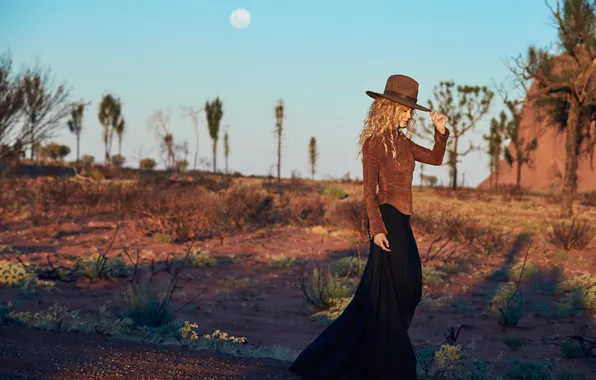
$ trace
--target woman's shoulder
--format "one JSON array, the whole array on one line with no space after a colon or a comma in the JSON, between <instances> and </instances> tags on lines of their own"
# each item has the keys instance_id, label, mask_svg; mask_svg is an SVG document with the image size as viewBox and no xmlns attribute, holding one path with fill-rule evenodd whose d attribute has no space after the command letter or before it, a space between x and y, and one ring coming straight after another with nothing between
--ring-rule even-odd
<instances>
[{"instance_id":1,"label":"woman's shoulder","mask_svg":"<svg viewBox=\"0 0 596 380\"><path fill-rule=\"evenodd\" d=\"M375 146L379 146L381 145L383 140L383 136L381 135L371 135L364 141L363 146L371 147L371 148Z\"/></svg>"}]
</instances>

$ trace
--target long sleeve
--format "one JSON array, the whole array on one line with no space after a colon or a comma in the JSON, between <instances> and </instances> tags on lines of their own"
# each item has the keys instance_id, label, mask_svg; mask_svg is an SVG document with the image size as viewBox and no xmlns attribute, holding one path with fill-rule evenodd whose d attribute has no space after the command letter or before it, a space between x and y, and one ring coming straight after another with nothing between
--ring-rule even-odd
<instances>
[{"instance_id":1,"label":"long sleeve","mask_svg":"<svg viewBox=\"0 0 596 380\"><path fill-rule=\"evenodd\" d=\"M410 140L410 142L414 156L415 161L427 164L434 165L441 165L443 160L447 142L450 132L447 127L442 135L435 126L434 133L434 145L432 150L428 149L417 144Z\"/></svg>"},{"instance_id":2,"label":"long sleeve","mask_svg":"<svg viewBox=\"0 0 596 380\"><path fill-rule=\"evenodd\" d=\"M382 147L379 145L371 144L371 140L375 137L371 137L364 142L362 151L363 173L364 198L370 225L370 233L373 237L377 234L382 232L388 234L386 230L379 207L376 191L379 175L379 171L381 159Z\"/></svg>"}]
</instances>

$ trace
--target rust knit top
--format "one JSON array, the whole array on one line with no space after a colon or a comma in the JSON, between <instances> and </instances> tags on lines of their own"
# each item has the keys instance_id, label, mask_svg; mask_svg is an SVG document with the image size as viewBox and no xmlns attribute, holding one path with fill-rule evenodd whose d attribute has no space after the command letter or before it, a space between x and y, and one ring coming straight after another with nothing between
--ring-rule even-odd
<instances>
[{"instance_id":1,"label":"rust knit top","mask_svg":"<svg viewBox=\"0 0 596 380\"><path fill-rule=\"evenodd\" d=\"M446 127L443 135L435 126L434 133L434 145L432 150L426 148L416 144L401 133L395 137L395 132L393 136L397 158L393 159L390 141L391 136L390 132L386 132L387 153L381 141L381 136L374 136L366 140L362 147L363 176L364 196L369 221L371 238L382 232L387 234L387 230L383 222L379 206L384 203L391 204L404 214L409 215L413 214L411 187L415 165L415 161L431 165L441 165L443 160L447 142L450 132ZM376 191L377 183L379 187L378 196Z\"/></svg>"}]
</instances>

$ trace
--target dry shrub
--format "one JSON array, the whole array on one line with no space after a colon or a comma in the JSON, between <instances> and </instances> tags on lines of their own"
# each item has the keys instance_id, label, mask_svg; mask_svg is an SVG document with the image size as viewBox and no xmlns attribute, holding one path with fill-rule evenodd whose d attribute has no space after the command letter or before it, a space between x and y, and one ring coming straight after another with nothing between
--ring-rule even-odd
<instances>
[{"instance_id":1,"label":"dry shrub","mask_svg":"<svg viewBox=\"0 0 596 380\"><path fill-rule=\"evenodd\" d=\"M39 188L43 188L47 195L49 201L53 207L60 207L68 205L74 194L81 192L81 184L64 178L45 179L41 184Z\"/></svg>"},{"instance_id":2,"label":"dry shrub","mask_svg":"<svg viewBox=\"0 0 596 380\"><path fill-rule=\"evenodd\" d=\"M80 193L74 194L71 199L71 206L79 211L82 216L92 216L101 212L102 205L103 205L109 202L109 193L106 189L106 185L97 182L85 184L83 185Z\"/></svg>"},{"instance_id":3,"label":"dry shrub","mask_svg":"<svg viewBox=\"0 0 596 380\"><path fill-rule=\"evenodd\" d=\"M528 191L522 187L514 184L504 184L499 186L499 191L502 195L502 199L506 201L516 200L518 201L523 199L523 197L528 195Z\"/></svg>"},{"instance_id":4,"label":"dry shrub","mask_svg":"<svg viewBox=\"0 0 596 380\"><path fill-rule=\"evenodd\" d=\"M363 198L355 198L351 197L346 199L332 202L326 214L326 217L332 225L347 228L358 233L363 239L368 236L367 227L367 223L368 217L365 202Z\"/></svg>"},{"instance_id":5,"label":"dry shrub","mask_svg":"<svg viewBox=\"0 0 596 380\"><path fill-rule=\"evenodd\" d=\"M490 202L492 198L492 191L490 190L483 190L479 189L475 191L476 199L476 200L482 202Z\"/></svg>"},{"instance_id":6,"label":"dry shrub","mask_svg":"<svg viewBox=\"0 0 596 380\"><path fill-rule=\"evenodd\" d=\"M547 241L556 247L567 250L576 249L583 249L587 247L596 234L596 230L588 220L583 220L573 219L570 223L565 221L555 222L548 226L545 234Z\"/></svg>"},{"instance_id":7,"label":"dry shrub","mask_svg":"<svg viewBox=\"0 0 596 380\"><path fill-rule=\"evenodd\" d=\"M419 213L421 214L415 214L411 216L410 221L411 225L414 230L417 230L426 234L430 234L434 233L436 228L436 224L431 214L425 214Z\"/></svg>"},{"instance_id":8,"label":"dry shrub","mask_svg":"<svg viewBox=\"0 0 596 380\"><path fill-rule=\"evenodd\" d=\"M18 179L8 178L0 178L0 224L6 219L19 212L23 203L22 197L23 195L23 184Z\"/></svg>"},{"instance_id":9,"label":"dry shrub","mask_svg":"<svg viewBox=\"0 0 596 380\"><path fill-rule=\"evenodd\" d=\"M455 196L456 192L450 188L442 187L436 187L432 188L434 194L440 197L447 198L452 198Z\"/></svg>"},{"instance_id":10,"label":"dry shrub","mask_svg":"<svg viewBox=\"0 0 596 380\"><path fill-rule=\"evenodd\" d=\"M55 178L45 179L26 180L22 179L11 180L8 184L8 189L2 192L2 205L9 205L14 214L23 210L28 212L30 221L37 226L50 221L60 223L77 216L92 216L98 213L113 215L115 207L113 202L118 202L122 197L123 191L129 191L120 185L116 185L96 183L83 183L73 179Z\"/></svg>"},{"instance_id":11,"label":"dry shrub","mask_svg":"<svg viewBox=\"0 0 596 380\"><path fill-rule=\"evenodd\" d=\"M290 193L292 194L282 196L278 208L277 206L278 221L286 223L296 224L300 226L311 226L324 224L325 220L325 203L322 196L318 194L302 194Z\"/></svg>"},{"instance_id":12,"label":"dry shrub","mask_svg":"<svg viewBox=\"0 0 596 380\"><path fill-rule=\"evenodd\" d=\"M582 194L581 199L581 204L587 206L596 207L596 191L590 191L592 192L587 192Z\"/></svg>"},{"instance_id":13,"label":"dry shrub","mask_svg":"<svg viewBox=\"0 0 596 380\"><path fill-rule=\"evenodd\" d=\"M451 211L443 211L424 214L419 214L413 215L410 219L412 227L426 234L433 235L441 235L450 236L454 239L465 242L472 240L477 233L477 227L473 225L469 217L456 214Z\"/></svg>"},{"instance_id":14,"label":"dry shrub","mask_svg":"<svg viewBox=\"0 0 596 380\"><path fill-rule=\"evenodd\" d=\"M560 204L562 201L562 192L560 191L554 190L550 190L545 196L546 199L549 204Z\"/></svg>"},{"instance_id":15,"label":"dry shrub","mask_svg":"<svg viewBox=\"0 0 596 380\"><path fill-rule=\"evenodd\" d=\"M84 183L80 185L80 191L71 194L69 203L71 208L78 211L77 215L88 216L94 216L103 215L110 216L116 213L120 216L126 216L130 214L129 210L133 200L143 192L143 188L137 184L115 183L103 183L96 182L92 183Z\"/></svg>"},{"instance_id":16,"label":"dry shrub","mask_svg":"<svg viewBox=\"0 0 596 380\"><path fill-rule=\"evenodd\" d=\"M233 178L229 176L218 176L212 179L208 182L203 186L208 190L217 193L227 190L235 184Z\"/></svg>"},{"instance_id":17,"label":"dry shrub","mask_svg":"<svg viewBox=\"0 0 596 380\"><path fill-rule=\"evenodd\" d=\"M459 189L455 191L455 195L458 200L471 200L473 197L475 195L473 190L471 189L459 188L461 189Z\"/></svg>"},{"instance_id":18,"label":"dry shrub","mask_svg":"<svg viewBox=\"0 0 596 380\"><path fill-rule=\"evenodd\" d=\"M467 224L467 223L462 225L458 232L458 239L466 244L473 244L476 240L481 234L480 229L475 225Z\"/></svg>"},{"instance_id":19,"label":"dry shrub","mask_svg":"<svg viewBox=\"0 0 596 380\"><path fill-rule=\"evenodd\" d=\"M271 177L266 177L261 183L261 187L265 190L270 194L308 194L317 193L320 191L322 184L312 181L301 180L299 181L292 180L288 181L283 181L279 182Z\"/></svg>"},{"instance_id":20,"label":"dry shrub","mask_svg":"<svg viewBox=\"0 0 596 380\"><path fill-rule=\"evenodd\" d=\"M503 249L506 243L507 235L502 229L492 228L487 228L485 229L477 229L477 233L476 233L472 242L476 249L485 255L488 255Z\"/></svg>"},{"instance_id":21,"label":"dry shrub","mask_svg":"<svg viewBox=\"0 0 596 380\"><path fill-rule=\"evenodd\" d=\"M195 187L188 189L174 185L166 188L151 186L147 187L135 197L130 199L132 206L130 210L135 218L135 225L149 235L158 234L164 234L170 236L174 242L183 242L192 239L212 235L218 226L217 210L219 203L216 195L200 187Z\"/></svg>"},{"instance_id":22,"label":"dry shrub","mask_svg":"<svg viewBox=\"0 0 596 380\"><path fill-rule=\"evenodd\" d=\"M478 228L471 219L470 217L466 216L456 215L458 214L445 213L438 221L439 225L437 226L437 230L442 224L444 229L447 236L455 236L455 239L460 242L465 242L470 240L471 236L477 236L478 232Z\"/></svg>"},{"instance_id":23,"label":"dry shrub","mask_svg":"<svg viewBox=\"0 0 596 380\"><path fill-rule=\"evenodd\" d=\"M224 207L222 211L222 215L228 223L230 223L237 228L244 229L250 226L261 227L268 224L272 220L273 214L273 198L260 185L252 184L234 184L222 194L222 202Z\"/></svg>"},{"instance_id":24,"label":"dry shrub","mask_svg":"<svg viewBox=\"0 0 596 380\"><path fill-rule=\"evenodd\" d=\"M29 194L29 200L28 200L30 219L34 225L41 225L49 222L52 217L59 217L58 222L62 222L64 218L62 218L64 212L68 212L70 209L66 207L69 203L69 198L79 190L76 183L70 181L66 181L62 179L45 179L34 182L35 186Z\"/></svg>"},{"instance_id":25,"label":"dry shrub","mask_svg":"<svg viewBox=\"0 0 596 380\"><path fill-rule=\"evenodd\" d=\"M136 250L134 257L128 251L124 251L132 266L132 273L124 290L121 304L114 311L117 317L130 317L136 326L160 327L172 321L177 311L181 309L173 309L172 304L174 293L181 288L179 284L181 271L185 268L194 243L194 241L187 246L187 250L182 260L177 260L170 254L160 269L154 259L144 271L141 266L139 250ZM200 297L204 290L182 306L184 307ZM157 281L157 277L161 274L165 275L168 280Z\"/></svg>"},{"instance_id":26,"label":"dry shrub","mask_svg":"<svg viewBox=\"0 0 596 380\"><path fill-rule=\"evenodd\" d=\"M410 220L413 229L420 231L429 236L431 241L425 253L421 255L425 261L440 258L444 260L451 258L456 251L455 246L451 243L460 242L471 242L477 235L477 227L472 225L469 217L458 215L450 211L444 211L431 214L413 215Z\"/></svg>"}]
</instances>

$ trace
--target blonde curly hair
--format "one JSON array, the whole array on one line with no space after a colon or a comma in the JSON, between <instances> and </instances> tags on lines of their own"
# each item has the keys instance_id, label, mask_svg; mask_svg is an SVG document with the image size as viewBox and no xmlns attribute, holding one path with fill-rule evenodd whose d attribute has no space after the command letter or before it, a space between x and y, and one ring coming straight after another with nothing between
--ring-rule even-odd
<instances>
[{"instance_id":1,"label":"blonde curly hair","mask_svg":"<svg viewBox=\"0 0 596 380\"><path fill-rule=\"evenodd\" d=\"M398 124L402 117L403 112L407 111L410 107L401 104L382 97L379 97L374 100L369 109L367 116L364 121L364 127L360 134L359 143L359 156L362 152L362 148L364 144L370 137L381 136L381 141L386 153L388 148L387 141L387 135L385 132L389 131L391 137L389 140L392 152L392 157L396 159L396 152L394 143L394 139L399 132L409 138L414 130L415 118L415 109L412 109L411 117L406 127L406 133L399 131Z\"/></svg>"}]
</instances>

